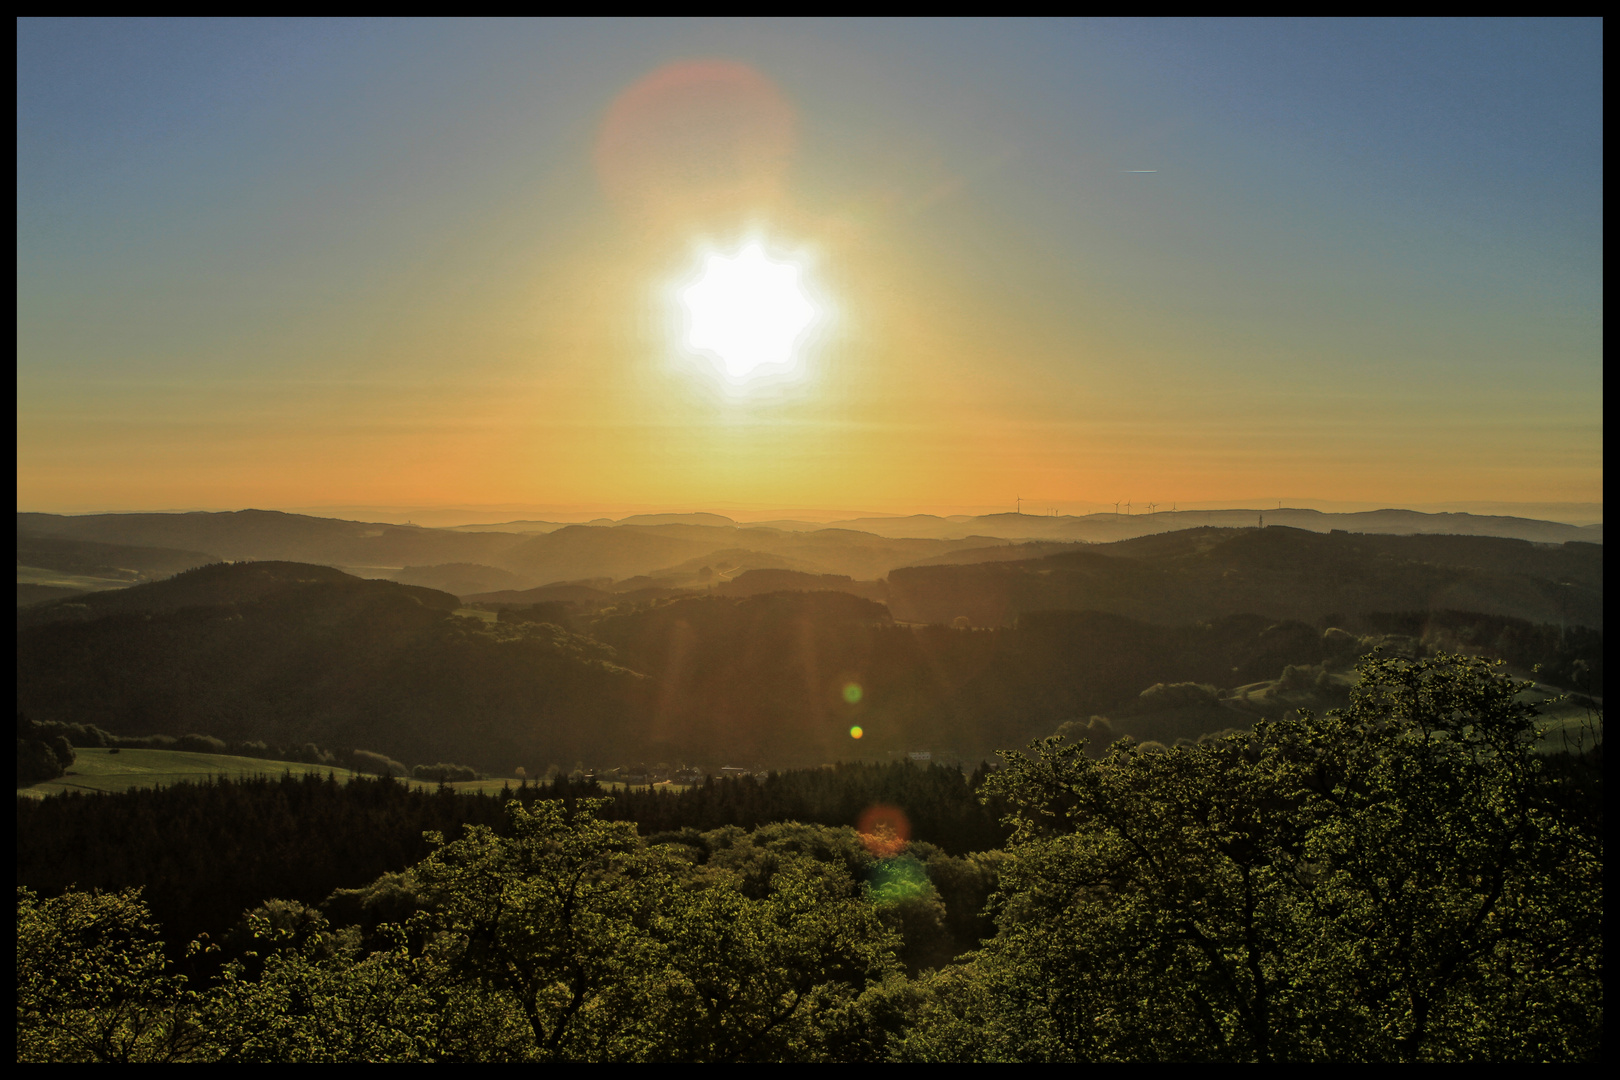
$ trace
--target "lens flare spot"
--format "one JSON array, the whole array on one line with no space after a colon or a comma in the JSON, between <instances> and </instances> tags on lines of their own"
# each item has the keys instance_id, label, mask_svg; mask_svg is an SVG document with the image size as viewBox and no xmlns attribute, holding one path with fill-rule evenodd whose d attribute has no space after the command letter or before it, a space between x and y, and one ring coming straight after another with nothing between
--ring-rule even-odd
<instances>
[{"instance_id":1,"label":"lens flare spot","mask_svg":"<svg viewBox=\"0 0 1620 1080\"><path fill-rule=\"evenodd\" d=\"M679 61L656 69L624 90L605 113L594 151L595 164L607 194L633 220L659 231L689 229L697 222L733 221L766 212L783 201L786 178L797 141L797 112L782 90L757 69L730 60Z\"/></svg>"},{"instance_id":2,"label":"lens flare spot","mask_svg":"<svg viewBox=\"0 0 1620 1080\"><path fill-rule=\"evenodd\" d=\"M876 804L864 810L858 819L856 828L862 842L871 853L881 858L891 858L903 850L911 834L909 819L898 807Z\"/></svg>"},{"instance_id":3,"label":"lens flare spot","mask_svg":"<svg viewBox=\"0 0 1620 1080\"><path fill-rule=\"evenodd\" d=\"M858 683L850 682L845 684L842 691L843 698L848 704L853 705L857 704L863 699L863 689Z\"/></svg>"},{"instance_id":4,"label":"lens flare spot","mask_svg":"<svg viewBox=\"0 0 1620 1080\"><path fill-rule=\"evenodd\" d=\"M873 901L879 903L894 903L917 897L926 896L934 891L925 866L913 856L905 854L883 859L869 872L867 881Z\"/></svg>"},{"instance_id":5,"label":"lens flare spot","mask_svg":"<svg viewBox=\"0 0 1620 1080\"><path fill-rule=\"evenodd\" d=\"M849 733L852 738L858 740L863 738L864 732L863 727L856 725L849 728Z\"/></svg>"}]
</instances>

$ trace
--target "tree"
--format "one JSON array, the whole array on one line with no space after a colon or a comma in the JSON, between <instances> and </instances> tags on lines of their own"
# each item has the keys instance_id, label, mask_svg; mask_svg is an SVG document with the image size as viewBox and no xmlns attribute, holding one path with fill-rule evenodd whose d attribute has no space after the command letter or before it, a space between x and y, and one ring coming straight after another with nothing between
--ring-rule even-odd
<instances>
[{"instance_id":1,"label":"tree","mask_svg":"<svg viewBox=\"0 0 1620 1080\"><path fill-rule=\"evenodd\" d=\"M199 1036L194 1059L231 1063L402 1062L438 1059L439 1023L429 994L413 983L414 965L399 945L361 957L358 927L334 934L321 913L294 902L271 900L244 915L245 928L251 949L224 967L221 983L201 999L197 1013Z\"/></svg>"},{"instance_id":2,"label":"tree","mask_svg":"<svg viewBox=\"0 0 1620 1080\"><path fill-rule=\"evenodd\" d=\"M627 976L633 981L645 943L643 903L649 882L632 855L639 846L634 824L599 820L597 803L582 799L571 814L562 802L536 802L529 808L514 800L509 806L514 836L507 840L485 826L469 826L462 838L449 842L436 835L429 837L437 849L416 868L416 877L436 911L430 916L439 984L470 983L512 1008L526 1023L533 1042L526 1053L543 1058L593 1057L591 1019L601 1013L599 997L621 993Z\"/></svg>"},{"instance_id":3,"label":"tree","mask_svg":"<svg viewBox=\"0 0 1620 1080\"><path fill-rule=\"evenodd\" d=\"M198 1032L189 1021L189 1000L182 978L169 974L157 928L136 888L114 893L72 891L41 902L31 890L18 888L17 1017L18 1060L22 1062L165 1062L183 1059L195 1044Z\"/></svg>"},{"instance_id":4,"label":"tree","mask_svg":"<svg viewBox=\"0 0 1620 1080\"><path fill-rule=\"evenodd\" d=\"M431 992L457 995L451 1007L516 1018L528 1037L499 1055L511 1059L607 1061L750 1061L815 1056L819 1013L849 1005L867 985L893 971L893 939L841 864L820 862L803 854L774 852L758 878L723 867L697 867L674 846L642 847L632 823L601 820L606 799L509 804L514 836L504 839L487 828L469 827L464 838L444 843L413 871L432 910L415 918L431 932L421 982Z\"/></svg>"},{"instance_id":5,"label":"tree","mask_svg":"<svg viewBox=\"0 0 1620 1080\"><path fill-rule=\"evenodd\" d=\"M1254 733L1157 754L1123 743L1098 763L1058 737L1039 742L985 785L1012 809L1013 857L1002 873L1000 932L964 975L937 980L929 1028L906 1045L911 1057L961 1054L1008 1059L1342 1060L1581 1059L1596 1056L1601 1029L1601 833L1561 809L1535 751L1535 711L1516 696L1524 688L1482 660L1443 656L1431 660L1369 659L1347 710L1257 724Z\"/></svg>"}]
</instances>

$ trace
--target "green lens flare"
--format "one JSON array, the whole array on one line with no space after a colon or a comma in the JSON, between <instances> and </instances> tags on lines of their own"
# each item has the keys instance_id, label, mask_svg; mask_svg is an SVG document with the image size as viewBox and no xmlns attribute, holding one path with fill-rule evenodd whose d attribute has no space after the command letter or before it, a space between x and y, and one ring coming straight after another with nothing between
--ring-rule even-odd
<instances>
[{"instance_id":1,"label":"green lens flare","mask_svg":"<svg viewBox=\"0 0 1620 1080\"><path fill-rule=\"evenodd\" d=\"M893 903L916 897L927 896L934 891L926 869L917 859L908 854L880 860L869 873L867 882L873 901L880 903Z\"/></svg>"},{"instance_id":2,"label":"green lens flare","mask_svg":"<svg viewBox=\"0 0 1620 1080\"><path fill-rule=\"evenodd\" d=\"M845 685L843 689L843 696L845 701L849 704L853 705L858 703L862 700L863 694L862 688L858 683L850 682Z\"/></svg>"}]
</instances>

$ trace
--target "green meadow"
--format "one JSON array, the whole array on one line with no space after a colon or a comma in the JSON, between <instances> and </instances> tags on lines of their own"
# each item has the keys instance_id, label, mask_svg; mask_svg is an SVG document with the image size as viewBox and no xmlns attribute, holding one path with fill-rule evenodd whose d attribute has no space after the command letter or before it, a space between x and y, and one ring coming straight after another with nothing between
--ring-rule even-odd
<instances>
[{"instance_id":1,"label":"green meadow","mask_svg":"<svg viewBox=\"0 0 1620 1080\"><path fill-rule=\"evenodd\" d=\"M152 749L78 748L75 761L62 777L17 790L19 796L41 798L58 792L73 791L121 792L132 789L203 781L211 777L234 777L331 774L344 783L360 774L336 767L223 754L213 754ZM449 784L452 789L465 792L497 792L507 785L516 786L520 781L499 778ZM414 787L438 788L435 782L411 779L402 781Z\"/></svg>"}]
</instances>

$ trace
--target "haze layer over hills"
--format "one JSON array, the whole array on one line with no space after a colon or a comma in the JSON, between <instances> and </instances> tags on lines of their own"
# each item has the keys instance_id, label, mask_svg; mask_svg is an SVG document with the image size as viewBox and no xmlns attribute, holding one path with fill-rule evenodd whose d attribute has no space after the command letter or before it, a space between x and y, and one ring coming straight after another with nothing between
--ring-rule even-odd
<instances>
[{"instance_id":1,"label":"haze layer over hills","mask_svg":"<svg viewBox=\"0 0 1620 1080\"><path fill-rule=\"evenodd\" d=\"M984 536L894 537L842 528L792 529L667 520L501 533L379 525L246 510L234 514L19 516L19 584L60 598L19 606L19 707L40 719L93 724L125 734L187 734L367 749L412 762L463 761L492 771L630 760L793 765L923 750L974 759L1101 714L1138 738L1192 738L1291 709L1341 703L1355 658L1376 645L1413 654L1439 648L1497 655L1551 686L1602 695L1602 543L1489 536L1312 531L1280 525L1182 528L1100 543ZM1600 531L1530 522L1523 531L1597 536ZM38 581L54 573L79 585Z\"/></svg>"},{"instance_id":2,"label":"haze layer over hills","mask_svg":"<svg viewBox=\"0 0 1620 1080\"><path fill-rule=\"evenodd\" d=\"M250 510L227 513L62 515L18 514L20 584L49 585L54 579L42 569L96 578L85 543L158 549L99 558L123 571L98 584L63 582L58 587L105 587L216 560L289 560L335 566L364 577L384 577L467 595L528 590L557 582L608 579L616 592L650 587L701 588L729 581L750 570L784 570L872 581L904 566L1026 558L1065 551L1063 544L1098 544L1195 528L1251 528L1263 523L1322 532L1338 529L1363 534L1437 534L1503 537L1540 543L1602 542L1602 525L1576 526L1525 519L1389 510L1350 515L1284 509L1061 517L1009 514L957 519L933 517L869 518L827 525L799 522L741 525L715 514L647 515L583 525L523 521L503 526L433 529ZM1011 546L1032 542L1046 546L1021 550ZM36 588L27 598L46 598Z\"/></svg>"}]
</instances>

